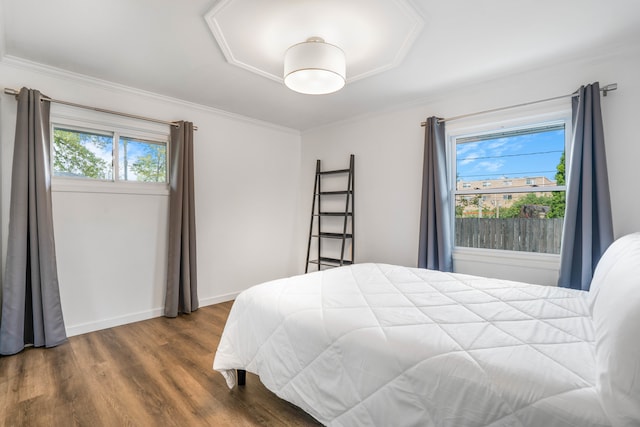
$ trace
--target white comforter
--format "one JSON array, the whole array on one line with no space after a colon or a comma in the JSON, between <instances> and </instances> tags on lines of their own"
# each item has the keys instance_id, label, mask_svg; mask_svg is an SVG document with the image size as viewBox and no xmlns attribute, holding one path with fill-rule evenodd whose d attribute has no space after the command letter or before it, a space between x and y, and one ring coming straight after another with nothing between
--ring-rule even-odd
<instances>
[{"instance_id":1,"label":"white comforter","mask_svg":"<svg viewBox=\"0 0 640 427\"><path fill-rule=\"evenodd\" d=\"M225 376L230 388L235 384L235 369L243 369L258 374L265 385L279 396L295 404L326 425L431 426L609 426L595 388L594 341L592 324L588 312L585 292L420 269L380 264L358 264L260 284L240 294L231 311L215 357L214 368Z\"/></svg>"}]
</instances>

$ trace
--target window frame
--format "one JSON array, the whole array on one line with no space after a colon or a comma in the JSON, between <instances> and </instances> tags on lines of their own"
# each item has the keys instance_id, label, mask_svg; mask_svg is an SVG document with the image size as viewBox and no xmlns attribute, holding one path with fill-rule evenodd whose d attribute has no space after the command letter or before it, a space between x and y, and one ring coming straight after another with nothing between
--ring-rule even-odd
<instances>
[{"instance_id":1,"label":"window frame","mask_svg":"<svg viewBox=\"0 0 640 427\"><path fill-rule=\"evenodd\" d=\"M519 193L533 193L540 192L541 188L536 186L520 188L515 192L513 186L502 188L483 187L476 189L456 189L456 140L473 136L489 135L507 131L532 128L564 123L565 133L565 167L568 172L570 161L570 145L572 134L572 125L571 106L561 102L551 102L546 105L538 105L479 116L458 122L452 122L446 129L446 149L448 172L448 188L450 192L449 209L451 233L451 247L453 248L454 264L456 259L465 260L469 258L486 257L486 259L504 258L508 264L512 258L515 265L527 260L538 262L542 260L552 269L559 265L560 254L554 254L496 249L460 247L455 245L455 214L456 196L466 196L492 194ZM559 191L566 191L567 185L557 186L544 187L544 192Z\"/></svg>"},{"instance_id":2,"label":"window frame","mask_svg":"<svg viewBox=\"0 0 640 427\"><path fill-rule=\"evenodd\" d=\"M169 195L170 159L170 130L168 125L160 124L127 117L122 117L80 108L58 104L52 104L50 125L51 139L51 146L50 159L52 170L52 192L73 192L165 195ZM54 149L53 138L55 128L100 134L113 136L112 149L113 172L110 180L88 178L84 177L58 176L53 175ZM120 137L128 138L152 143L165 144L166 148L166 182L159 182L127 181L119 179L119 145Z\"/></svg>"}]
</instances>

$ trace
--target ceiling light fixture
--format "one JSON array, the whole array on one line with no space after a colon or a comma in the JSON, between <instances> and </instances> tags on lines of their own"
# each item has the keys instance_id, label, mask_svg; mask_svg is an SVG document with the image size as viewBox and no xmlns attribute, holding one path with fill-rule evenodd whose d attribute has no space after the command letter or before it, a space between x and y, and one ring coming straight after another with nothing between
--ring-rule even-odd
<instances>
[{"instance_id":1,"label":"ceiling light fixture","mask_svg":"<svg viewBox=\"0 0 640 427\"><path fill-rule=\"evenodd\" d=\"M312 37L303 42L292 46L286 51L284 61L284 82L287 87L297 92L305 94L326 94L338 91L345 85L346 67L345 53L339 47L326 43L321 37Z\"/></svg>"}]
</instances>

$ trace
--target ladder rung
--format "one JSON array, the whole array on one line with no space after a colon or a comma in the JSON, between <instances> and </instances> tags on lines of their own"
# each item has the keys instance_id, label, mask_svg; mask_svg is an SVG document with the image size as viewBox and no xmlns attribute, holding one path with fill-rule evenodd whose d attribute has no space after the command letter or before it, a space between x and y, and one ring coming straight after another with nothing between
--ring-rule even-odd
<instances>
[{"instance_id":1,"label":"ladder rung","mask_svg":"<svg viewBox=\"0 0 640 427\"><path fill-rule=\"evenodd\" d=\"M354 209L354 156L352 153L349 158L349 164L348 168L321 171L321 160L316 160L315 180L311 213L311 220L306 258L305 273L308 272L310 264L317 264L319 269L328 268L354 264L354 255L355 237L354 222L355 218ZM341 242L342 248L340 252L341 259L323 256L322 248L324 244L323 239L333 239ZM325 189L330 191L321 191L323 175L342 175L334 179L343 179L347 177L348 181L346 186L338 186L330 185ZM326 227L330 230L342 230L342 232L323 232L321 217L328 217L341 218L341 220L325 220L330 223L337 221L344 221L344 227L335 227L335 222L332 227ZM329 210L322 211L320 204L325 195L330 202L346 201L345 211L339 211L339 207L335 206L329 207ZM312 261L310 258L312 243L317 244L316 259ZM347 226L351 223L350 233L347 233ZM347 238L350 248L346 248ZM345 255L352 259L344 260ZM338 252L328 252L334 255ZM351 254L346 254L345 249ZM334 199L330 196L338 196Z\"/></svg>"},{"instance_id":2,"label":"ladder rung","mask_svg":"<svg viewBox=\"0 0 640 427\"><path fill-rule=\"evenodd\" d=\"M317 193L315 194L318 195L335 195L348 194L352 194L352 190L343 190L341 191L328 191Z\"/></svg>"},{"instance_id":3,"label":"ladder rung","mask_svg":"<svg viewBox=\"0 0 640 427\"><path fill-rule=\"evenodd\" d=\"M335 216L339 217L348 216L352 216L352 213L350 212L344 213L346 212L321 212L318 214L314 214L314 216Z\"/></svg>"},{"instance_id":4,"label":"ladder rung","mask_svg":"<svg viewBox=\"0 0 640 427\"><path fill-rule=\"evenodd\" d=\"M329 232L323 232L318 234L312 235L312 237L317 237L330 238L337 239L348 238L352 238L352 234L333 233Z\"/></svg>"},{"instance_id":5,"label":"ladder rung","mask_svg":"<svg viewBox=\"0 0 640 427\"><path fill-rule=\"evenodd\" d=\"M320 175L327 175L334 174L349 173L350 171L350 169L342 169L338 170L334 170L324 171L317 173Z\"/></svg>"},{"instance_id":6,"label":"ladder rung","mask_svg":"<svg viewBox=\"0 0 640 427\"><path fill-rule=\"evenodd\" d=\"M316 264L318 264L326 266L332 266L332 267L340 265L340 261L339 259L324 257L320 257L320 259L318 260L309 260L309 263ZM342 265L350 265L354 262L350 260L342 260Z\"/></svg>"}]
</instances>

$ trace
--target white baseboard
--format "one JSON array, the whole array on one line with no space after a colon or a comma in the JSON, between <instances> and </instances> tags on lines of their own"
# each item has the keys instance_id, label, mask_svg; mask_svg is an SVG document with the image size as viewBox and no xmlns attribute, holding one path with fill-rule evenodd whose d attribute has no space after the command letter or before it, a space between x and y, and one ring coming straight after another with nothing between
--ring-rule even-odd
<instances>
[{"instance_id":1,"label":"white baseboard","mask_svg":"<svg viewBox=\"0 0 640 427\"><path fill-rule=\"evenodd\" d=\"M67 326L66 331L68 337L79 335L91 332L123 325L162 316L165 308L161 307L149 310L111 318L98 320L75 325ZM236 292L217 296L199 299L200 307L212 305L232 300L236 298L239 292Z\"/></svg>"},{"instance_id":2,"label":"white baseboard","mask_svg":"<svg viewBox=\"0 0 640 427\"><path fill-rule=\"evenodd\" d=\"M233 300L238 296L240 292L235 292L222 295L206 298L201 298L199 301L201 307L204 306L212 305Z\"/></svg>"},{"instance_id":3,"label":"white baseboard","mask_svg":"<svg viewBox=\"0 0 640 427\"><path fill-rule=\"evenodd\" d=\"M143 320L159 317L163 314L164 308L156 308L149 310L111 318L98 320L75 325L67 326L66 331L68 337L118 326Z\"/></svg>"}]
</instances>

